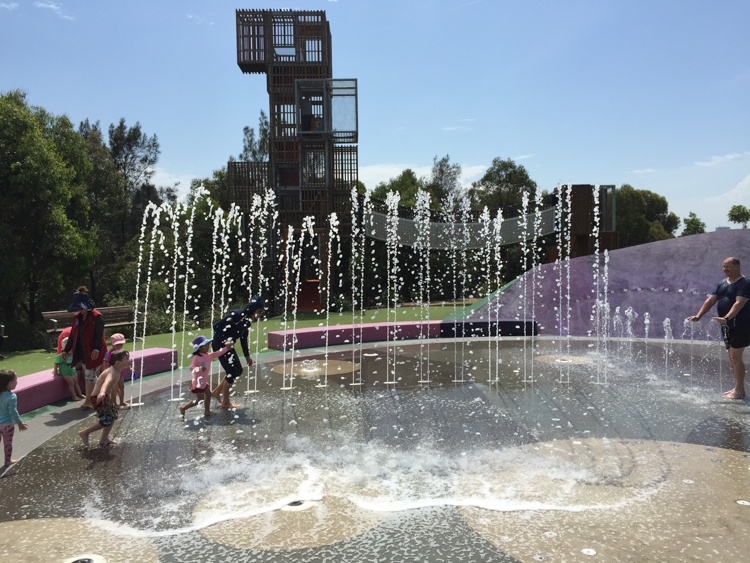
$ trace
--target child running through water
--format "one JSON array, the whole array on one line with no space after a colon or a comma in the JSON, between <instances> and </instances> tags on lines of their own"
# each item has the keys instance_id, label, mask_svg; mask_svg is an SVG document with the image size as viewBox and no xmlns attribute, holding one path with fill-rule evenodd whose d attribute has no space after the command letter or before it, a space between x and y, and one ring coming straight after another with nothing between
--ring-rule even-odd
<instances>
[{"instance_id":1,"label":"child running through water","mask_svg":"<svg viewBox=\"0 0 750 563\"><path fill-rule=\"evenodd\" d=\"M110 343L112 347L105 355L102 365L102 372L111 365L110 359L113 352L117 350L122 350L126 340L124 335L120 333L111 334ZM131 405L124 400L125 391L124 382L124 378L121 373L120 379L117 382L116 388L113 392L111 399L113 404L119 409L124 409ZM119 404L116 402L119 397Z\"/></svg>"},{"instance_id":2,"label":"child running through water","mask_svg":"<svg viewBox=\"0 0 750 563\"><path fill-rule=\"evenodd\" d=\"M68 386L72 400L77 401L83 400L83 395L77 381L77 372L72 363L73 356L68 354L67 359L62 359L62 353L59 353L56 357L54 362L53 375L62 377ZM68 338L67 337L62 340L62 350L67 344Z\"/></svg>"},{"instance_id":3,"label":"child running through water","mask_svg":"<svg viewBox=\"0 0 750 563\"><path fill-rule=\"evenodd\" d=\"M79 432L81 438L85 446L89 446L89 434L102 429L102 434L99 442L99 446L113 445L118 442L108 439L113 423L118 417L117 409L111 400L111 395L117 387L117 383L123 370L130 366L129 351L122 349L113 352L110 357L111 366L101 374L96 381L91 396L92 405L95 409L99 418L97 423Z\"/></svg>"},{"instance_id":4,"label":"child running through water","mask_svg":"<svg viewBox=\"0 0 750 563\"><path fill-rule=\"evenodd\" d=\"M209 345L213 340L199 334L192 342L194 347L193 358L190 368L192 375L192 385L190 389L197 397L193 400L179 407L180 414L184 418L186 410L195 406L202 400L204 401L204 413L206 417L210 416L211 391L209 387L210 381L209 382L210 366L212 361L234 348L235 344L231 341L221 349L217 351L209 353Z\"/></svg>"},{"instance_id":5,"label":"child running through water","mask_svg":"<svg viewBox=\"0 0 750 563\"><path fill-rule=\"evenodd\" d=\"M22 422L17 409L17 398L16 394L12 392L15 388L17 384L17 374L12 370L0 370L0 433L4 442L5 460L4 465L8 466L18 461L12 458L12 442L16 423L20 431L25 431L28 426Z\"/></svg>"}]
</instances>

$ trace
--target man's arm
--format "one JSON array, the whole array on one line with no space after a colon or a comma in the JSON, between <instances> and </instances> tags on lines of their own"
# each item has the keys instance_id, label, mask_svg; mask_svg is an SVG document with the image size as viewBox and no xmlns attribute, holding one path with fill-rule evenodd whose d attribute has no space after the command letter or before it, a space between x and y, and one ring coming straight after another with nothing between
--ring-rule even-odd
<instances>
[{"instance_id":1,"label":"man's arm","mask_svg":"<svg viewBox=\"0 0 750 563\"><path fill-rule=\"evenodd\" d=\"M248 347L249 333L249 328L245 328L242 333L240 337L241 347L242 345L243 354L245 358L250 358L249 345Z\"/></svg>"},{"instance_id":2,"label":"man's arm","mask_svg":"<svg viewBox=\"0 0 750 563\"><path fill-rule=\"evenodd\" d=\"M723 317L714 317L711 319L721 324L722 324L736 317L739 312L742 308L747 303L748 299L740 297L736 297L735 302L729 312Z\"/></svg>"},{"instance_id":3,"label":"man's arm","mask_svg":"<svg viewBox=\"0 0 750 563\"><path fill-rule=\"evenodd\" d=\"M715 305L719 298L717 295L710 295L706 300L699 311L697 315L688 317L687 320L692 321L698 321Z\"/></svg>"}]
</instances>

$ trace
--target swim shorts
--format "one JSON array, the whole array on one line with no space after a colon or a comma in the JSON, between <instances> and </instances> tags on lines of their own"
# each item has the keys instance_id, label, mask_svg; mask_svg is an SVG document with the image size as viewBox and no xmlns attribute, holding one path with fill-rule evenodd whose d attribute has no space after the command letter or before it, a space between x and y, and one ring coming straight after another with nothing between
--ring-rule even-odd
<instances>
[{"instance_id":1,"label":"swim shorts","mask_svg":"<svg viewBox=\"0 0 750 563\"><path fill-rule=\"evenodd\" d=\"M118 417L118 413L116 408L111 402L109 397L104 397L100 402L96 396L91 399L91 403L99 417L99 424L103 427L110 427Z\"/></svg>"},{"instance_id":2,"label":"swim shorts","mask_svg":"<svg viewBox=\"0 0 750 563\"><path fill-rule=\"evenodd\" d=\"M219 357L219 360L226 373L226 377L225 378L229 386L233 385L236 378L242 375L243 369L239 356L234 349L231 349ZM215 337L212 343L212 347L215 351L219 350L223 347Z\"/></svg>"},{"instance_id":3,"label":"swim shorts","mask_svg":"<svg viewBox=\"0 0 750 563\"><path fill-rule=\"evenodd\" d=\"M721 325L722 329L722 336L727 350L731 348L739 349L740 348L744 348L750 346L750 327L730 327L725 323Z\"/></svg>"},{"instance_id":4,"label":"swim shorts","mask_svg":"<svg viewBox=\"0 0 750 563\"><path fill-rule=\"evenodd\" d=\"M190 391L195 394L204 394L208 392L208 385L206 385L206 386L202 388L190 387Z\"/></svg>"}]
</instances>

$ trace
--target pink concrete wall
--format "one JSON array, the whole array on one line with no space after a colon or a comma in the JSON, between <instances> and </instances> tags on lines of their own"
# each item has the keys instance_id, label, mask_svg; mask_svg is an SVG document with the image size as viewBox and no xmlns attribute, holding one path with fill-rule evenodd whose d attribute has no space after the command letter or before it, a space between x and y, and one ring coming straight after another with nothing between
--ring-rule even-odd
<instances>
[{"instance_id":1,"label":"pink concrete wall","mask_svg":"<svg viewBox=\"0 0 750 563\"><path fill-rule=\"evenodd\" d=\"M18 411L22 414L47 405L71 397L67 385L62 377L53 377L53 369L49 369L20 377L15 392L18 398ZM151 348L144 351L138 351L131 353L135 370L140 375L150 375L170 370L172 363L177 361L177 351L161 348ZM129 370L123 372L126 381L132 378Z\"/></svg>"}]
</instances>

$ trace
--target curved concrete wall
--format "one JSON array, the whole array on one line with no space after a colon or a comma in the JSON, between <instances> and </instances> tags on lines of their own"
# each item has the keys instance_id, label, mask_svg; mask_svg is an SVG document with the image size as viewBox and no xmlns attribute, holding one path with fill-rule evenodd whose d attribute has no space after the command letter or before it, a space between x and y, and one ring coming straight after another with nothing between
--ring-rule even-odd
<instances>
[{"instance_id":1,"label":"curved concrete wall","mask_svg":"<svg viewBox=\"0 0 750 563\"><path fill-rule=\"evenodd\" d=\"M674 338L690 339L690 330L684 327L684 318L696 314L706 297L723 278L722 263L727 256L737 256L741 261L746 275L750 278L750 230L736 229L677 238L616 250L609 253L608 276L608 300L611 307L609 333L614 336L620 336L613 328L614 308L619 307L624 326L626 308L632 307L638 316L632 326L635 337L645 337L644 312L650 313L649 337L663 338L665 334L663 324L665 317L670 319ZM541 335L560 335L557 318L559 272L557 264L546 264L536 268L536 301L535 314L531 315L532 285L533 271L529 272L495 299L473 312L470 319L495 317L495 306L500 305L499 313L502 318L523 318L522 300L525 277L526 283L527 309L526 318L537 321ZM571 335L584 336L592 333L592 311L595 297L594 288L595 256L587 256L570 260ZM718 340L720 336L718 326L709 319L716 312L716 308L693 327L693 337L697 339ZM598 257L600 275L600 288L604 288L604 255ZM568 283L563 276L563 291Z\"/></svg>"}]
</instances>

